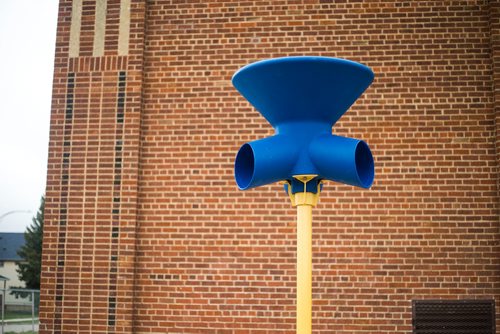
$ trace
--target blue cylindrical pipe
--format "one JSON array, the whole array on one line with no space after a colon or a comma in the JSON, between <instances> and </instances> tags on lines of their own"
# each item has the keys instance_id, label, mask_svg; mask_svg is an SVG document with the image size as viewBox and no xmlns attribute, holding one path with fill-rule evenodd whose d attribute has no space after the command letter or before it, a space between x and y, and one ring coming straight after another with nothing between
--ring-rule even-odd
<instances>
[{"instance_id":1,"label":"blue cylindrical pipe","mask_svg":"<svg viewBox=\"0 0 500 334\"><path fill-rule=\"evenodd\" d=\"M288 177L297 160L300 149L287 135L275 135L274 136L250 142L243 145L238 152L235 161L235 179L240 190L244 190L271 183L284 180Z\"/></svg>"},{"instance_id":2,"label":"blue cylindrical pipe","mask_svg":"<svg viewBox=\"0 0 500 334\"><path fill-rule=\"evenodd\" d=\"M366 143L360 140L327 134L323 134L314 138L311 142L309 148L309 154L312 161L318 170L322 178L363 188L368 188L372 185L374 178L374 161L370 149Z\"/></svg>"}]
</instances>

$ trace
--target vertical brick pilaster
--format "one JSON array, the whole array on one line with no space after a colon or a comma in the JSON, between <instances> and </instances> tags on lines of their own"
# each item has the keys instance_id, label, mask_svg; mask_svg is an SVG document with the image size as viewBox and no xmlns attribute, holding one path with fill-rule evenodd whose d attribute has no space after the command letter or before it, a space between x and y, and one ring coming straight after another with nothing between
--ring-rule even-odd
<instances>
[{"instance_id":1,"label":"vertical brick pilaster","mask_svg":"<svg viewBox=\"0 0 500 334\"><path fill-rule=\"evenodd\" d=\"M498 191L500 197L500 0L489 0L490 8L490 29L491 51L493 81L494 103L494 107L496 130L496 147L498 175Z\"/></svg>"},{"instance_id":2,"label":"vertical brick pilaster","mask_svg":"<svg viewBox=\"0 0 500 334\"><path fill-rule=\"evenodd\" d=\"M55 66L48 173L46 218L44 240L40 332L45 333L81 332L132 333L136 231L138 170L140 127L145 1L126 1L127 29L119 30L121 1L109 1L110 17L96 25L96 8L100 18L108 14L102 2L96 7L96 0L83 0L81 16L76 15L82 26L72 26L72 1L61 1ZM118 54L118 35L125 33L132 42ZM78 39L78 43L71 44L70 37ZM69 53L70 45L78 52ZM94 31L95 26L99 27L98 36Z\"/></svg>"},{"instance_id":3,"label":"vertical brick pilaster","mask_svg":"<svg viewBox=\"0 0 500 334\"><path fill-rule=\"evenodd\" d=\"M500 0L489 0L490 20L490 32L491 50L492 70L493 92L494 96L493 97L494 104L493 109L495 118L496 136L495 145L496 143L497 190L497 219L500 223ZM500 328L500 316L497 311L496 321L497 319L496 329ZM500 289L499 282L496 289ZM497 310L499 306L497 302Z\"/></svg>"}]
</instances>

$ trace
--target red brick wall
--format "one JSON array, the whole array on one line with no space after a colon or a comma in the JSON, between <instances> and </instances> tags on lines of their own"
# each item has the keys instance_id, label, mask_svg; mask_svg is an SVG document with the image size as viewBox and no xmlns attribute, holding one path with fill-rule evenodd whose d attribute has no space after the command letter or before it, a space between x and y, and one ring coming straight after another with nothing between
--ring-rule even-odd
<instances>
[{"instance_id":1,"label":"red brick wall","mask_svg":"<svg viewBox=\"0 0 500 334\"><path fill-rule=\"evenodd\" d=\"M233 158L242 143L272 134L271 126L231 87L230 78L238 68L256 60L290 55L317 55L347 58L370 66L376 74L375 82L334 128L335 133L367 140L376 160L376 180L369 191L328 182L314 211L313 238L313 333L407 333L411 331L411 299L451 299L494 298L500 303L499 161L500 149L498 38L499 1L261 1L132 1L129 55L116 55L115 19L107 19L107 47L103 57L91 57L94 1L83 1L81 45L79 56L68 58L71 0L62 0L60 9L50 147L41 314L41 332L79 332L236 333L295 333L295 213L279 184L243 192L237 190L232 174ZM120 3L109 0L108 8Z\"/></svg>"}]
</instances>

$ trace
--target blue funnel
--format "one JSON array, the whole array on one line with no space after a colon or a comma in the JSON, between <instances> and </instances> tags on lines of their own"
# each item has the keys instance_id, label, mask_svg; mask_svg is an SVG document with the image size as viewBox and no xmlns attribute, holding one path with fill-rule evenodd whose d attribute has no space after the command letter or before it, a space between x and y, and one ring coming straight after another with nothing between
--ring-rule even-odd
<instances>
[{"instance_id":1,"label":"blue funnel","mask_svg":"<svg viewBox=\"0 0 500 334\"><path fill-rule=\"evenodd\" d=\"M266 119L275 129L276 134L271 137L244 144L238 153L235 164L235 177L239 188L243 190L282 180L293 181L293 176L308 174L318 175L318 180L327 179L365 188L370 187L373 181L374 173L373 158L367 144L358 140L332 136L331 128L372 82L374 77L373 72L367 67L358 63L341 59L321 57L288 57L261 61L245 66L235 73L232 80L234 86Z\"/></svg>"},{"instance_id":2,"label":"blue funnel","mask_svg":"<svg viewBox=\"0 0 500 334\"><path fill-rule=\"evenodd\" d=\"M261 61L247 65L236 72L231 80L235 87L266 119L275 129L284 123L297 122L319 122L328 124L331 128L335 123L359 97L373 81L374 75L370 68L358 63L342 59L322 57L288 57Z\"/></svg>"}]
</instances>

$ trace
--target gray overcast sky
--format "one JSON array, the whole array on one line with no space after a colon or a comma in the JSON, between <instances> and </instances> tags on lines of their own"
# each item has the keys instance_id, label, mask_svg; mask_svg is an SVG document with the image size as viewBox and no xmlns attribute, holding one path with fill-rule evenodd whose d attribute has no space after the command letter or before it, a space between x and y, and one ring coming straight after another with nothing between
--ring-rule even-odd
<instances>
[{"instance_id":1,"label":"gray overcast sky","mask_svg":"<svg viewBox=\"0 0 500 334\"><path fill-rule=\"evenodd\" d=\"M40 205L40 198L45 192L51 97L57 18L58 0L0 0L0 162L0 232L23 232ZM10 211L19 211L9 215Z\"/></svg>"}]
</instances>

